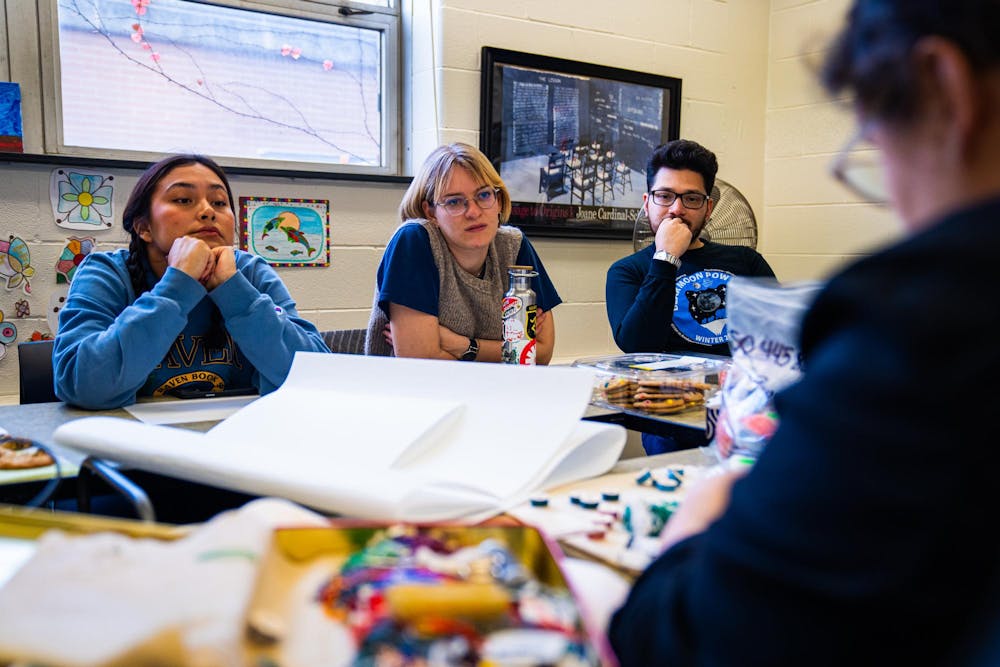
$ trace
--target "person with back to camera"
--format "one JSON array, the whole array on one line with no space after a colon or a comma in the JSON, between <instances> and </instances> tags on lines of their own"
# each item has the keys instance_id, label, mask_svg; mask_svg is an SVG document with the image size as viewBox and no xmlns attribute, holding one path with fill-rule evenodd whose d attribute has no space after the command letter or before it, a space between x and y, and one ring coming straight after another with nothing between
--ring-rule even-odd
<instances>
[{"instance_id":1,"label":"person with back to camera","mask_svg":"<svg viewBox=\"0 0 1000 667\"><path fill-rule=\"evenodd\" d=\"M508 266L531 265L539 275L531 281L537 297L536 363L547 364L552 357L555 337L552 309L562 302L533 247L519 229L503 225L511 213L510 194L490 161L477 149L461 142L436 148L425 161L403 197L399 210L402 223L388 244L377 272L375 294L365 345L365 354L452 360L500 362L503 334L501 303L508 286Z\"/></svg>"},{"instance_id":2,"label":"person with back to camera","mask_svg":"<svg viewBox=\"0 0 1000 667\"><path fill-rule=\"evenodd\" d=\"M614 340L624 352L697 352L729 355L726 323L726 288L732 275L774 278L774 273L763 257L752 248L726 245L706 240L701 234L714 206L710 197L719 167L715 154L694 141L679 139L657 147L646 166L647 192L643 194L643 205L655 240L650 246L615 262L608 271L606 286L606 306Z\"/></svg>"},{"instance_id":3,"label":"person with back to camera","mask_svg":"<svg viewBox=\"0 0 1000 667\"><path fill-rule=\"evenodd\" d=\"M137 396L164 396L187 390L205 393L247 388L269 393L284 381L296 351L329 351L315 326L297 315L295 304L278 275L263 259L233 248L235 233L234 199L227 177L215 161L200 155L172 155L149 167L139 178L123 211L123 227L131 236L129 248L90 254L79 268L62 311L53 354L56 395L65 402L91 409L106 409L132 404Z\"/></svg>"},{"instance_id":4,"label":"person with back to camera","mask_svg":"<svg viewBox=\"0 0 1000 667\"><path fill-rule=\"evenodd\" d=\"M1000 664L1000 533L996 529L996 478L1000 455L990 409L1000 403L1000 356L982 337L1000 330L1000 312L990 300L1000 239L1000 39L999 0L855 0L841 34L826 57L823 78L830 92L853 91L859 134L878 150L888 197L907 229L907 238L845 269L825 286L804 319L801 336L805 373L799 382L775 396L781 426L746 477L724 472L693 487L665 530L663 554L642 575L610 626L610 638L622 665L916 665L983 666ZM835 174L865 193L876 181L858 179L852 161L871 154L845 151L835 163Z\"/></svg>"}]
</instances>

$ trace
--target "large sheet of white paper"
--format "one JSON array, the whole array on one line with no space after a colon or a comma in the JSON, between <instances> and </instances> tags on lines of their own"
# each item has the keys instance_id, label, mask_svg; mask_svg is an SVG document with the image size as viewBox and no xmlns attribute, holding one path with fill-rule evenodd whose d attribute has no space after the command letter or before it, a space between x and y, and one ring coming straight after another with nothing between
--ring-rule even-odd
<instances>
[{"instance_id":1,"label":"large sheet of white paper","mask_svg":"<svg viewBox=\"0 0 1000 667\"><path fill-rule=\"evenodd\" d=\"M525 367L310 353L298 353L285 384L274 393L257 400L205 434L111 418L88 418L63 425L54 436L60 444L139 468L258 494L283 496L323 510L369 519L427 521L483 518L523 501L536 489L600 474L617 462L626 439L622 427L580 421L591 395L593 376L585 369L562 367Z\"/></svg>"},{"instance_id":2,"label":"large sheet of white paper","mask_svg":"<svg viewBox=\"0 0 1000 667\"><path fill-rule=\"evenodd\" d=\"M124 407L135 419L150 424L173 424L215 421L225 419L257 399L257 395L247 395L185 400L165 400L137 403Z\"/></svg>"}]
</instances>

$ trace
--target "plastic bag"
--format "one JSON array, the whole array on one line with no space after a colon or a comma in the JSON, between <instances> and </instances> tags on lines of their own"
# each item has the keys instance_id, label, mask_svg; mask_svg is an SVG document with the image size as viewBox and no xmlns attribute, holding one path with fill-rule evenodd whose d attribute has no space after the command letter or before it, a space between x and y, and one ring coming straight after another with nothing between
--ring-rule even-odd
<instances>
[{"instance_id":1,"label":"plastic bag","mask_svg":"<svg viewBox=\"0 0 1000 667\"><path fill-rule=\"evenodd\" d=\"M777 428L778 418L773 405L774 394L797 380L803 373L798 339L802 318L823 285L816 283L805 283L789 286L782 286L771 280L735 277L729 282L727 293L728 331L732 362L716 397L718 413L712 445L720 459L735 457L745 462L755 460Z\"/></svg>"}]
</instances>

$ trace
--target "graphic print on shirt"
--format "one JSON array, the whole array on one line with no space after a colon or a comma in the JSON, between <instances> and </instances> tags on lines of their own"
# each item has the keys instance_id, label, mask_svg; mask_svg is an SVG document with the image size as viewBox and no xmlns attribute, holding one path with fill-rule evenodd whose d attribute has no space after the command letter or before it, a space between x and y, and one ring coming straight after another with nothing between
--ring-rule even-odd
<instances>
[{"instance_id":1,"label":"graphic print on shirt","mask_svg":"<svg viewBox=\"0 0 1000 667\"><path fill-rule=\"evenodd\" d=\"M727 342L728 336L727 325L726 295L728 282L733 277L730 272L718 270L699 270L689 274L681 276L677 279L672 327L679 336L690 342L708 346Z\"/></svg>"},{"instance_id":2,"label":"graphic print on shirt","mask_svg":"<svg viewBox=\"0 0 1000 667\"><path fill-rule=\"evenodd\" d=\"M164 359L152 372L146 386L152 396L164 396L179 388L196 391L223 391L228 386L241 385L243 371L247 370L232 338L227 333L225 344L220 348L209 348L205 343L204 336L197 335L189 337L190 343L185 342L186 336L182 334L177 337Z\"/></svg>"}]
</instances>

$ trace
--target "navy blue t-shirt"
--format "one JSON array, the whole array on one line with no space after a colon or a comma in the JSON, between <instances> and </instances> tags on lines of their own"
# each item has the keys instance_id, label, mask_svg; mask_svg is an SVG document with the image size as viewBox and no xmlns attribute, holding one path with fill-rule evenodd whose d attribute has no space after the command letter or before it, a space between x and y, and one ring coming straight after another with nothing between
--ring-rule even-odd
<instances>
[{"instance_id":1,"label":"navy blue t-shirt","mask_svg":"<svg viewBox=\"0 0 1000 667\"><path fill-rule=\"evenodd\" d=\"M388 244L377 272L377 284L379 292L379 307L388 314L388 303L396 303L435 316L439 314L440 285L439 275L433 255L427 230L419 224L403 224ZM532 266L539 274L532 281L532 289L536 292L537 306L547 312L562 302L537 254L526 237L522 236L521 244L516 260L518 265Z\"/></svg>"}]
</instances>

